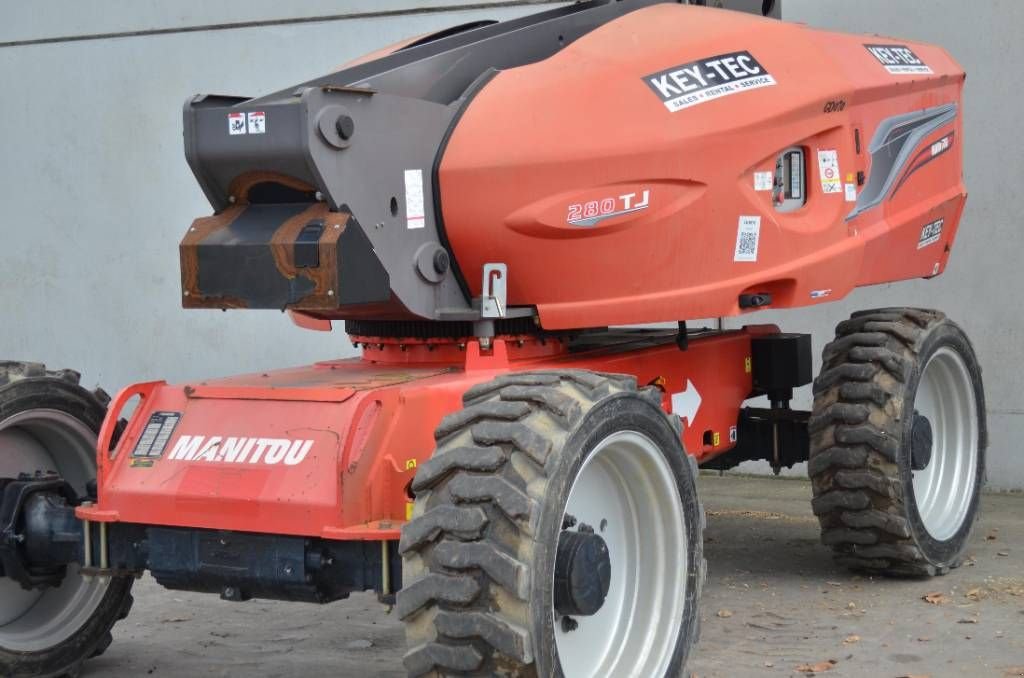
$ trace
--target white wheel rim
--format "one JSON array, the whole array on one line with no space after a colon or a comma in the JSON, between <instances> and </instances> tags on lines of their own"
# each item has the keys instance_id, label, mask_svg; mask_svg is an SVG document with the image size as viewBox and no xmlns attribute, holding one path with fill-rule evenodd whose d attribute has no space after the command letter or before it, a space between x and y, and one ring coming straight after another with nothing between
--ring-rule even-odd
<instances>
[{"instance_id":1,"label":"white wheel rim","mask_svg":"<svg viewBox=\"0 0 1024 678\"><path fill-rule=\"evenodd\" d=\"M570 632L562 629L560 614L553 610L556 645L563 673L570 678L597 676L666 676L679 637L686 601L688 537L674 473L655 443L639 432L627 431L612 434L600 442L585 461L571 487L565 513L590 526L607 542L612 572L608 594L601 609L590 617L573 617L579 626Z\"/></svg>"},{"instance_id":2,"label":"white wheel rim","mask_svg":"<svg viewBox=\"0 0 1024 678\"><path fill-rule=\"evenodd\" d=\"M975 482L978 464L979 424L973 382L963 358L951 348L943 347L935 352L926 364L915 396L914 409L930 421L933 437L931 460L922 471L913 471L913 490L919 515L929 534L938 541L945 541L953 537L961 528L969 515L975 492Z\"/></svg>"},{"instance_id":3,"label":"white wheel rim","mask_svg":"<svg viewBox=\"0 0 1024 678\"><path fill-rule=\"evenodd\" d=\"M11 579L0 577L0 647L9 651L32 652L48 649L68 639L90 619L102 600L109 586L109 578L85 580L78 572L78 566L71 565L60 586L39 591L26 591ZM20 472L55 471L71 484L80 495L84 494L86 481L94 477L95 433L74 417L58 410L30 410L0 421L0 477L16 477Z\"/></svg>"}]
</instances>

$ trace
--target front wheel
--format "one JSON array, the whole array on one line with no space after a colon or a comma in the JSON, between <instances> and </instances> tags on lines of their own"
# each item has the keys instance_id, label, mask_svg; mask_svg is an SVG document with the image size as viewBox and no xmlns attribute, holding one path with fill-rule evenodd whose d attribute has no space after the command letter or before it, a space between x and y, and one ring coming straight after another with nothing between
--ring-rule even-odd
<instances>
[{"instance_id":1,"label":"front wheel","mask_svg":"<svg viewBox=\"0 0 1024 678\"><path fill-rule=\"evenodd\" d=\"M815 496L813 506L821 523L823 541L834 548L841 562L855 569L910 576L944 574L960 564L977 516L985 469L986 423L981 370L970 342L960 327L938 312L915 309L883 309L858 313L838 326L835 340L824 349L822 371L815 383L814 411L809 426L811 437L810 471Z\"/></svg>"},{"instance_id":2,"label":"front wheel","mask_svg":"<svg viewBox=\"0 0 1024 678\"><path fill-rule=\"evenodd\" d=\"M58 586L27 590L0 572L0 677L34 677L76 676L85 660L103 653L112 641L111 626L127 615L132 603L131 578L83 577L75 564L69 566ZM87 484L96 477L96 438L105 413L107 397L100 391L90 392L78 385L79 375L71 370L51 371L36 363L0 362L0 478L16 478L22 473L53 472L69 483L79 496L85 496Z\"/></svg>"},{"instance_id":3,"label":"front wheel","mask_svg":"<svg viewBox=\"0 0 1024 678\"><path fill-rule=\"evenodd\" d=\"M413 482L416 499L413 515L402 534L405 588L398 594L397 611L405 621L410 649L404 660L410 675L523 676L680 676L698 633L698 601L705 571L702 547L703 514L697 501L695 463L683 451L677 426L660 408L660 392L637 390L634 378L581 371L513 373L468 390L463 410L447 417L436 430L438 445L433 458L421 466Z\"/></svg>"}]
</instances>

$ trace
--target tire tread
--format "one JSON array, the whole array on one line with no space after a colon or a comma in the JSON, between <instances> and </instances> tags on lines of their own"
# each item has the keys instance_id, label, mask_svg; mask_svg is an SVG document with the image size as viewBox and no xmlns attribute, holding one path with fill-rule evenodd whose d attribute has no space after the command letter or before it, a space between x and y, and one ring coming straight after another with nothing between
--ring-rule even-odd
<instances>
[{"instance_id":1,"label":"tire tread","mask_svg":"<svg viewBox=\"0 0 1024 678\"><path fill-rule=\"evenodd\" d=\"M112 585L119 589L110 600L113 607L105 600L96 614L104 615L98 626L94 626L89 637L71 637L53 648L31 653L10 652L0 648L0 675L16 677L26 676L71 677L79 675L86 660L100 656L107 650L113 641L112 629L117 622L126 618L135 602L130 590L134 581L130 578L119 578ZM9 390L18 388L21 381L50 382L58 392L67 393L79 412L76 416L89 418L102 415L109 405L110 397L101 387L90 391L81 387L81 373L71 369L48 369L43 363L20 361L0 361L0 402ZM83 636L81 629L77 635Z\"/></svg>"},{"instance_id":2,"label":"tire tread","mask_svg":"<svg viewBox=\"0 0 1024 678\"><path fill-rule=\"evenodd\" d=\"M812 507L822 526L822 542L834 549L838 563L855 570L897 576L928 576L949 570L930 563L913 538L906 511L898 465L900 450L903 388L919 358L919 352L926 335L946 319L943 313L924 309L884 308L857 312L837 326L835 339L824 348L821 375L814 381L814 411L810 420L811 454L808 469L814 488Z\"/></svg>"},{"instance_id":3,"label":"tire tread","mask_svg":"<svg viewBox=\"0 0 1024 678\"><path fill-rule=\"evenodd\" d=\"M548 480L546 465L556 456L552 454L584 416L602 398L624 391L638 392L635 378L580 370L551 370L535 372L506 374L467 390L462 411L444 419L437 430L438 447L431 460L421 465L412 484L416 496L413 518L403 531L401 546L407 585L397 594L397 611L405 621L410 650L403 659L409 675L505 675L536 676L535 654L529 630L529 554L534 547L534 525ZM473 529L455 529L451 511L477 510L480 516L469 523ZM701 574L696 585L702 586L707 568L700 549ZM445 588L456 588L456 596Z\"/></svg>"}]
</instances>

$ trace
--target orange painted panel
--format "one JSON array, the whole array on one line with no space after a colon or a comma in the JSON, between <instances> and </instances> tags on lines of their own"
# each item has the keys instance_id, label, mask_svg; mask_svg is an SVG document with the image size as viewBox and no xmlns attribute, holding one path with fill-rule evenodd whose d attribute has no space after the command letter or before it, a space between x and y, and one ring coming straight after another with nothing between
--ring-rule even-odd
<instances>
[{"instance_id":1,"label":"orange painted panel","mask_svg":"<svg viewBox=\"0 0 1024 678\"><path fill-rule=\"evenodd\" d=\"M771 292L774 308L796 307L840 299L857 286L937 274L944 268L966 195L961 175L962 113L912 149L926 162L878 205L848 220L854 206L846 192L862 193L872 172L871 141L885 119L959 101L964 80L963 70L940 48L897 40L832 33L739 13L668 3L635 11L588 34L545 61L499 72L472 100L453 133L440 165L439 178L446 235L474 296L479 294L480 271L487 261L508 264L509 305L536 305L543 327L554 329L737 315L742 292ZM772 190L764 190L763 173L774 173L777 157L792 146L805 149L806 205L788 212L775 209ZM941 239L919 249L924 227L941 219ZM757 230L756 248L737 251L743 228ZM932 159L933 145L950 135L954 142Z\"/></svg>"},{"instance_id":2,"label":"orange painted panel","mask_svg":"<svg viewBox=\"0 0 1024 678\"><path fill-rule=\"evenodd\" d=\"M730 450L741 403L751 392L750 345L751 329L692 339L688 350L682 352L670 338L659 343L629 344L573 353L555 347L548 357L533 356L530 349L509 351L501 339L488 354L472 340L460 354L465 363L385 363L354 359L189 385L146 384L139 404L111 459L104 461L97 506L80 510L80 516L96 520L350 539L396 538L410 502L406 489L418 465L430 458L434 448L433 431L444 416L461 408L461 395L471 386L512 370L577 368L636 375L639 384L662 383L664 409L684 415L683 440L686 449L703 461ZM121 415L116 405L108 415L111 422ZM140 392L132 386L124 394Z\"/></svg>"}]
</instances>

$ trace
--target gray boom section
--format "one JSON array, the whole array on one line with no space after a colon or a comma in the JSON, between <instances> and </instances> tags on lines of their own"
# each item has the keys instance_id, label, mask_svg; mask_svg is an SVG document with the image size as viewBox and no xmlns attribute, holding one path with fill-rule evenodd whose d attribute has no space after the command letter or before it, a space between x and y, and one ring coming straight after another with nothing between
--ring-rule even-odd
<instances>
[{"instance_id":1,"label":"gray boom section","mask_svg":"<svg viewBox=\"0 0 1024 678\"><path fill-rule=\"evenodd\" d=\"M378 304L372 312L377 319L468 319L477 316L464 277L476 278L481 271L461 271L452 259L441 223L437 171L447 140L467 102L497 71L544 60L593 30L632 11L658 3L662 0L598 0L559 8L501 23L480 23L446 31L384 57L348 68L259 98L195 96L184 107L185 152L188 163L217 214L242 197L236 193L257 181L293 180L311 188L335 212L346 211L356 216L365 236L389 279L392 299L384 311ZM366 309L348 308L341 301L354 295L339 294L337 311L323 314L333 317L366 317ZM258 299L242 297L248 308L266 308Z\"/></svg>"}]
</instances>

